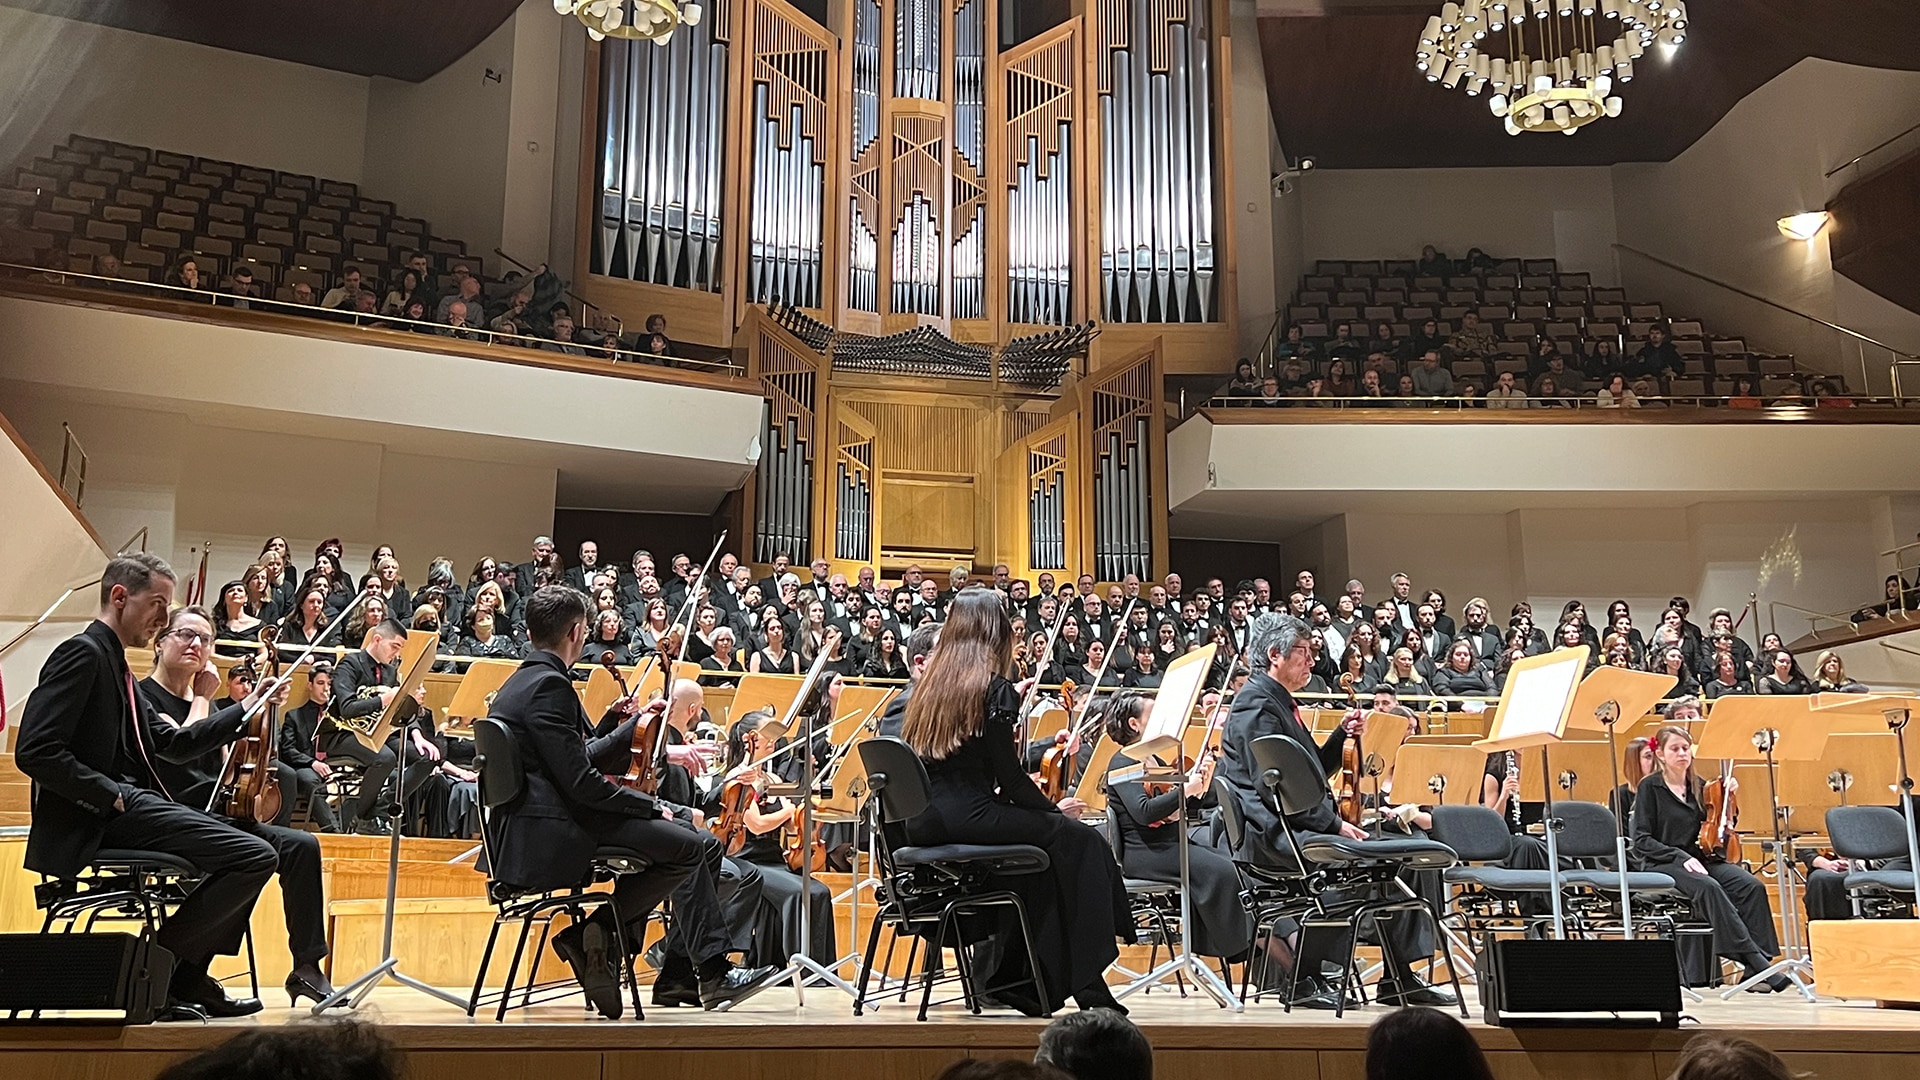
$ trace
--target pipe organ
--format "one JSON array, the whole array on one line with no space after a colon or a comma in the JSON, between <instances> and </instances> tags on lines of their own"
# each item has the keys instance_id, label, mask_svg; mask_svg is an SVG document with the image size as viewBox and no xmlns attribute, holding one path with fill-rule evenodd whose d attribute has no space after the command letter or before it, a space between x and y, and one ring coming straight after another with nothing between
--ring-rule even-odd
<instances>
[{"instance_id":1,"label":"pipe organ","mask_svg":"<svg viewBox=\"0 0 1920 1080\"><path fill-rule=\"evenodd\" d=\"M1101 313L1104 321L1186 323L1217 320L1214 188L1220 169L1215 157L1212 10L1207 0L1099 0L1098 90L1101 157L1100 226Z\"/></svg>"},{"instance_id":2,"label":"pipe organ","mask_svg":"<svg viewBox=\"0 0 1920 1080\"><path fill-rule=\"evenodd\" d=\"M754 558L818 553L864 565L908 551L945 559L965 535L979 538L977 558L1006 560L1024 573L1090 567L1104 579L1149 571L1164 553L1162 375L1225 371L1241 346L1220 207L1228 205L1225 0L1087 0L1020 42L1003 42L1001 0L840 0L827 23L788 0L709 0L706 20L677 31L666 46L610 40L589 45L587 89L598 96L597 143L583 161L576 289L634 327L655 311L669 315L675 340L743 351L769 402L759 464L740 513L751 518ZM889 433L923 429L885 419L915 399L965 401L991 414L964 441L992 459L962 487L955 467L908 470L885 444ZM941 543L900 543L901 530L938 519Z\"/></svg>"},{"instance_id":3,"label":"pipe organ","mask_svg":"<svg viewBox=\"0 0 1920 1080\"><path fill-rule=\"evenodd\" d=\"M646 41L613 38L602 44L599 227L592 232L593 273L680 288L717 292L720 286L724 165L726 159L731 0L715 0L713 16L676 34L663 48Z\"/></svg>"}]
</instances>

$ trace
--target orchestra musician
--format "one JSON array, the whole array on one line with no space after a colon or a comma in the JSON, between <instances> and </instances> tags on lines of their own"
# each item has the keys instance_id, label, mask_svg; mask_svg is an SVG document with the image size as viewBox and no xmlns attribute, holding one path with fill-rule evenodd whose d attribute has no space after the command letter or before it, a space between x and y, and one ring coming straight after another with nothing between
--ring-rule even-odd
<instances>
[{"instance_id":1,"label":"orchestra musician","mask_svg":"<svg viewBox=\"0 0 1920 1080\"><path fill-rule=\"evenodd\" d=\"M328 952L320 845L314 834L269 823L229 818L213 807L225 764L221 748L241 737L248 695L219 709L209 698L221 681L212 662L213 617L201 607L178 608L155 644L155 669L137 685L143 700L161 722L183 732L201 726L209 729L208 743L195 742L199 752L186 753L187 743L160 754L153 767L162 791L183 807L211 812L213 816L271 844L276 854L292 968L284 986L294 1007L306 996L317 1002L333 994L333 987L319 965ZM292 806L294 791L290 785L281 792L284 806Z\"/></svg>"},{"instance_id":2,"label":"orchestra musician","mask_svg":"<svg viewBox=\"0 0 1920 1080\"><path fill-rule=\"evenodd\" d=\"M1247 662L1252 674L1234 698L1222 745L1223 757L1218 773L1235 791L1246 825L1240 857L1258 865L1285 866L1291 863L1280 820L1268 800L1250 749L1255 739L1274 734L1286 735L1314 754L1330 774L1339 767L1346 740L1357 732L1361 721L1352 717L1334 730L1324 745L1317 744L1299 715L1291 692L1305 685L1313 661L1306 622L1278 612L1260 615L1249 624ZM1452 993L1427 984L1412 972L1412 960L1433 954L1431 931L1422 919L1391 919L1375 931L1390 935L1398 968L1383 974L1377 998L1384 1004L1453 1005ZM1300 990L1294 1005L1331 1010L1338 1005L1334 989L1321 976L1321 962L1344 952L1341 939L1332 931L1307 935L1297 953L1296 964L1306 965L1299 978ZM1286 821L1293 830L1366 839L1367 833L1340 818L1330 790L1319 805Z\"/></svg>"},{"instance_id":3,"label":"orchestra musician","mask_svg":"<svg viewBox=\"0 0 1920 1080\"><path fill-rule=\"evenodd\" d=\"M1768 967L1779 950L1772 911L1762 882L1741 866L1700 850L1700 832L1706 816L1702 803L1703 784L1693 772L1694 748L1691 736L1683 726L1664 726L1657 731L1652 744L1659 768L1642 780L1635 798L1632 823L1633 853L1645 870L1669 875L1691 902L1694 915L1711 924L1714 954L1741 963L1748 978ZM1784 974L1747 988L1754 992L1782 992L1793 984ZM1729 794L1738 783L1730 777L1727 782Z\"/></svg>"},{"instance_id":4,"label":"orchestra musician","mask_svg":"<svg viewBox=\"0 0 1920 1080\"><path fill-rule=\"evenodd\" d=\"M495 811L489 823L493 877L523 888L559 888L580 882L600 845L636 851L648 859L648 870L616 879L613 904L555 935L555 949L574 971L591 1003L605 1016L616 1019L622 1012L615 917L626 927L629 941L642 941L650 911L671 894L676 915L664 944L664 958L652 997L656 1005L693 1004L710 1010L753 991L776 971L773 967L738 969L729 955L732 944L717 891L723 849L712 833L693 827L690 810L610 781L606 774L625 774L631 761L633 731L641 716L631 716L596 738L568 674L586 642L589 600L567 586L544 586L527 597L525 609L533 650L495 696L490 712L508 728L521 749L527 777L523 794ZM647 710L666 710L662 701Z\"/></svg>"},{"instance_id":5,"label":"orchestra musician","mask_svg":"<svg viewBox=\"0 0 1920 1080\"><path fill-rule=\"evenodd\" d=\"M388 619L372 625L363 636L361 648L342 657L332 673L331 706L322 723L319 745L325 756L347 758L363 765L363 777L353 813L346 815L349 832L386 836L396 825L387 815L388 804L382 793L398 762L400 738L411 739L403 786L411 792L439 767L439 752L407 714L404 705L398 714L401 720L379 750L369 749L352 731L334 722L338 720L356 720L379 715L398 692L397 662L406 639L406 631L398 622ZM424 699L424 692L415 690L416 705Z\"/></svg>"},{"instance_id":6,"label":"orchestra musician","mask_svg":"<svg viewBox=\"0 0 1920 1080\"><path fill-rule=\"evenodd\" d=\"M1146 784L1139 780L1114 780L1113 773L1135 767L1136 763L1116 755L1107 769L1108 813L1114 815L1120 838L1120 865L1130 878L1181 885L1177 828L1188 826L1189 814L1208 806L1216 755L1210 751L1191 770L1183 788ZM1211 846L1212 827L1190 829L1188 852L1192 915L1196 921L1190 948L1199 955L1218 957L1230 964L1244 962L1254 928L1252 917L1240 900L1239 876L1229 856ZM1118 746L1129 746L1140 738L1153 698L1130 690L1116 695L1105 708L1105 734Z\"/></svg>"},{"instance_id":7,"label":"orchestra musician","mask_svg":"<svg viewBox=\"0 0 1920 1080\"><path fill-rule=\"evenodd\" d=\"M33 811L24 862L28 870L63 878L77 877L102 847L161 851L188 861L202 873L198 883L152 938L176 958L167 999L210 1016L245 1016L262 1008L257 999L231 999L207 971L214 956L237 954L257 896L279 864L274 845L227 822L168 799L155 769L161 755L190 756L232 737L238 722L233 716L180 728L162 721L139 694L125 660L126 649L148 647L166 627L176 584L175 571L155 555L141 553L110 559L101 580L98 616L86 629L55 648L41 669L37 687L26 703L15 749L17 767L33 781Z\"/></svg>"},{"instance_id":8,"label":"orchestra musician","mask_svg":"<svg viewBox=\"0 0 1920 1080\"><path fill-rule=\"evenodd\" d=\"M319 832L335 832L336 824L331 804L323 797L322 786L331 773L330 767L316 755L316 739L325 705L331 699L332 665L325 661L314 661L307 668L305 675L308 687L308 700L302 706L282 712L278 758L295 779L293 785L284 787L282 792L290 811L302 799L308 801L310 819Z\"/></svg>"},{"instance_id":9,"label":"orchestra musician","mask_svg":"<svg viewBox=\"0 0 1920 1080\"><path fill-rule=\"evenodd\" d=\"M1104 972L1119 957L1115 939L1134 940L1134 929L1120 871L1100 834L1068 818L1037 789L1021 766L1015 738L1021 692L1003 677L1012 652L1010 620L1000 592L978 586L959 591L948 610L938 643L912 692L902 736L924 761L932 787L929 807L904 825L907 838L916 845L956 843L1037 845L1047 851L1051 864L1045 872L1008 878L1003 884L1023 899L1047 1002L1017 983L1026 979L1026 949L1001 949L997 968L984 983L1001 1002L1031 1016L1060 1007L1069 993L1082 1006L1121 1009L1104 982Z\"/></svg>"},{"instance_id":10,"label":"orchestra musician","mask_svg":"<svg viewBox=\"0 0 1920 1080\"><path fill-rule=\"evenodd\" d=\"M788 867L782 839L789 830L797 830L798 805L784 796L766 796L765 787L782 779L784 760L754 765L777 748L761 730L776 718L771 710L753 710L732 725L728 735L727 783L742 783L754 791L740 818L747 839L731 857L759 867L762 900L753 936L754 948L747 961L781 964L799 951L801 919L809 920L809 957L824 965L831 965L837 957L832 891L815 878L803 904L800 875Z\"/></svg>"}]
</instances>

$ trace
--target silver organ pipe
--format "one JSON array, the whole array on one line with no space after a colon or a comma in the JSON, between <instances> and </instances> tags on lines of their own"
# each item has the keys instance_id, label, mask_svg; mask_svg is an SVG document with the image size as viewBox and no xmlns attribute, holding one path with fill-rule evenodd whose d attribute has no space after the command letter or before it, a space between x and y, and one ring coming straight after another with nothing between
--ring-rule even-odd
<instances>
[{"instance_id":1,"label":"silver organ pipe","mask_svg":"<svg viewBox=\"0 0 1920 1080\"><path fill-rule=\"evenodd\" d=\"M872 525L873 443L871 437L863 439L849 432L843 425L838 467L838 497L836 509L835 558L867 561L874 557L871 543Z\"/></svg>"},{"instance_id":2,"label":"silver organ pipe","mask_svg":"<svg viewBox=\"0 0 1920 1080\"><path fill-rule=\"evenodd\" d=\"M681 30L665 45L611 38L602 45L602 93L600 121L602 144L600 226L594 233L593 272L661 285L708 291L718 291L721 189L723 183L729 56L727 0L697 26Z\"/></svg>"},{"instance_id":3,"label":"silver organ pipe","mask_svg":"<svg viewBox=\"0 0 1920 1080\"><path fill-rule=\"evenodd\" d=\"M1092 397L1093 551L1096 575L1103 581L1118 581L1128 572L1147 578L1152 568L1151 492L1152 488L1150 362L1143 361L1118 372L1095 387Z\"/></svg>"},{"instance_id":4,"label":"silver organ pipe","mask_svg":"<svg viewBox=\"0 0 1920 1080\"><path fill-rule=\"evenodd\" d=\"M895 0L895 97L941 101L942 31L942 0Z\"/></svg>"},{"instance_id":5,"label":"silver organ pipe","mask_svg":"<svg viewBox=\"0 0 1920 1080\"><path fill-rule=\"evenodd\" d=\"M953 213L950 226L955 238L951 250L951 315L955 318L981 318L985 316L985 211L984 186L986 130L985 109L987 54L986 7L989 0L960 0L955 10L953 41L954 71L954 142L952 193Z\"/></svg>"},{"instance_id":6,"label":"silver organ pipe","mask_svg":"<svg viewBox=\"0 0 1920 1080\"><path fill-rule=\"evenodd\" d=\"M811 551L811 498L814 460L813 447L818 358L787 345L785 341L763 332L759 344L761 374L767 409L755 494L755 561L770 561L776 555Z\"/></svg>"},{"instance_id":7,"label":"silver organ pipe","mask_svg":"<svg viewBox=\"0 0 1920 1080\"><path fill-rule=\"evenodd\" d=\"M853 164L849 261L848 305L853 311L879 312L878 182L881 152L877 145L881 122L880 94L882 75L881 37L883 17L878 0L852 0L852 71L851 160Z\"/></svg>"},{"instance_id":8,"label":"silver organ pipe","mask_svg":"<svg viewBox=\"0 0 1920 1080\"><path fill-rule=\"evenodd\" d=\"M1006 83L1007 111L1009 296L1008 317L1011 322L1065 325L1071 317L1074 218L1072 153L1076 74L1074 41L1070 34L1060 34L1009 64Z\"/></svg>"},{"instance_id":9,"label":"silver organ pipe","mask_svg":"<svg viewBox=\"0 0 1920 1080\"><path fill-rule=\"evenodd\" d=\"M829 48L812 29L804 28L768 7L757 7L753 19L753 87L750 118L753 155L749 168L751 200L748 233L747 301L757 304L786 303L805 308L820 308L822 301L822 246L826 164L821 154L826 130Z\"/></svg>"},{"instance_id":10,"label":"silver organ pipe","mask_svg":"<svg viewBox=\"0 0 1920 1080\"><path fill-rule=\"evenodd\" d=\"M1217 318L1214 260L1215 220L1212 192L1215 181L1210 6L1203 0L1099 0L1101 44L1100 78L1101 168L1101 307L1107 320L1126 322L1209 322Z\"/></svg>"},{"instance_id":11,"label":"silver organ pipe","mask_svg":"<svg viewBox=\"0 0 1920 1080\"><path fill-rule=\"evenodd\" d=\"M1034 570L1066 570L1065 518L1067 501L1064 456L1066 452L1066 438L1063 434L1029 449L1029 557Z\"/></svg>"}]
</instances>

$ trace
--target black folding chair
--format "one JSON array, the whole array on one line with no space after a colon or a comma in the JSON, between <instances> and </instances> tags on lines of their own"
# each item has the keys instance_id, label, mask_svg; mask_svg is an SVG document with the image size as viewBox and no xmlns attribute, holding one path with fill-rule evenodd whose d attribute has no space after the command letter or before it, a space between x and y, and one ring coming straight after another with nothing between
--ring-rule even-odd
<instances>
[{"instance_id":1,"label":"black folding chair","mask_svg":"<svg viewBox=\"0 0 1920 1080\"><path fill-rule=\"evenodd\" d=\"M1850 806L1829 808L1824 819L1835 854L1854 863L1879 863L1908 856L1905 821L1897 809L1874 806ZM1869 917L1904 917L1912 914L1915 901L1915 885L1912 870L1863 869L1849 871L1844 882L1847 892Z\"/></svg>"},{"instance_id":2,"label":"black folding chair","mask_svg":"<svg viewBox=\"0 0 1920 1080\"><path fill-rule=\"evenodd\" d=\"M98 851L80 876L72 878L48 878L35 888L36 904L46 911L41 932L65 932L91 933L98 922L139 922L143 939L151 940L204 876L196 866L173 854L150 850L104 848ZM242 933L251 997L259 998L258 973L251 927Z\"/></svg>"},{"instance_id":3,"label":"black folding chair","mask_svg":"<svg viewBox=\"0 0 1920 1080\"><path fill-rule=\"evenodd\" d=\"M999 878L1045 872L1051 865L1045 850L1034 846L951 844L919 846L905 845L903 824L928 809L931 787L923 762L905 742L894 737L864 740L859 747L867 772L870 797L863 809L877 846L878 906L863 959L853 1013L862 1014L882 926L926 939L927 958L921 973L922 997L917 1019L924 1021L930 1008L938 958L945 947L954 948L963 1000L974 1014L982 1012L981 997L1027 985L1044 1007L1048 1000L1023 902L1017 893L999 886ZM962 932L962 919L1010 910L1020 939L1003 945L1025 949L1030 977L995 987L980 987Z\"/></svg>"},{"instance_id":4,"label":"black folding chair","mask_svg":"<svg viewBox=\"0 0 1920 1080\"><path fill-rule=\"evenodd\" d=\"M1246 829L1236 790L1223 778L1216 775L1212 785L1217 806L1215 818L1229 846L1240 885L1240 900L1253 917L1253 932L1249 941L1248 960L1243 966L1240 999L1246 1001L1251 986L1266 979L1272 944L1280 937L1279 923L1304 918L1316 908L1310 876L1296 868L1276 868L1254 864L1239 857ZM1254 991L1255 1002L1263 991Z\"/></svg>"}]
</instances>

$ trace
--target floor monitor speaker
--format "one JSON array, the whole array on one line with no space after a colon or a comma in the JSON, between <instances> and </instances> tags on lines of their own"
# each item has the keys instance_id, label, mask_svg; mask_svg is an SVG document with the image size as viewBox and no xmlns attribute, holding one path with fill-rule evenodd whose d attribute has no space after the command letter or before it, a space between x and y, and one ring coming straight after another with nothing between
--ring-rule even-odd
<instances>
[{"instance_id":1,"label":"floor monitor speaker","mask_svg":"<svg viewBox=\"0 0 1920 1080\"><path fill-rule=\"evenodd\" d=\"M1682 1004L1678 956L1673 939L1536 940L1532 939L1496 939L1489 934L1476 961L1478 991L1489 1026L1584 1026L1607 1025L1677 1027Z\"/></svg>"}]
</instances>

